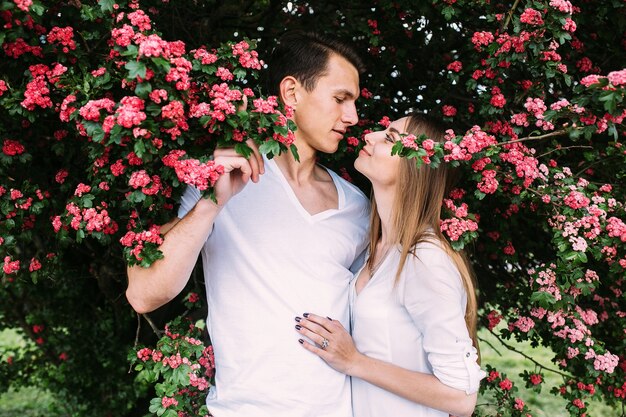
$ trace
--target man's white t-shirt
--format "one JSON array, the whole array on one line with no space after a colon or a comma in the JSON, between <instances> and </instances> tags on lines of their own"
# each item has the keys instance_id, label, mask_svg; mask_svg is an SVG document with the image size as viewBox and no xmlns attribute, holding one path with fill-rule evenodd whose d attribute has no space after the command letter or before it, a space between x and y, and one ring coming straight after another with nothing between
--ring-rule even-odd
<instances>
[{"instance_id":1,"label":"man's white t-shirt","mask_svg":"<svg viewBox=\"0 0 626 417\"><path fill-rule=\"evenodd\" d=\"M350 381L346 376L333 370L320 358L304 349L297 341L302 336L294 330L295 317L310 312L340 320L349 329L348 289L353 274L350 269L364 251L367 244L367 230L369 215L369 202L360 190L329 170L338 193L338 207L311 216L302 206L274 160L265 160L266 171L258 183L250 183L227 203L215 220L213 230L202 250L208 305L207 325L214 349L216 366L216 385L211 388L207 398L208 410L216 417L351 417ZM182 199L179 217L183 217L195 204L199 197L199 191L189 187Z\"/></svg>"}]
</instances>

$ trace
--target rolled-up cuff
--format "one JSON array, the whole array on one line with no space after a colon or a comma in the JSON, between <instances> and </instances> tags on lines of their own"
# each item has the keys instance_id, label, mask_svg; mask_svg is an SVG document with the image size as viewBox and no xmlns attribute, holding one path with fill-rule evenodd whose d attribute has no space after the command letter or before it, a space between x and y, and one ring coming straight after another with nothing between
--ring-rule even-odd
<instances>
[{"instance_id":1,"label":"rolled-up cuff","mask_svg":"<svg viewBox=\"0 0 626 417\"><path fill-rule=\"evenodd\" d=\"M466 344L458 353L450 354L430 353L429 360L432 366L434 375L444 384L456 389L464 391L468 395L478 392L480 380L484 378L486 374L477 363L478 359L477 350L470 344Z\"/></svg>"}]
</instances>

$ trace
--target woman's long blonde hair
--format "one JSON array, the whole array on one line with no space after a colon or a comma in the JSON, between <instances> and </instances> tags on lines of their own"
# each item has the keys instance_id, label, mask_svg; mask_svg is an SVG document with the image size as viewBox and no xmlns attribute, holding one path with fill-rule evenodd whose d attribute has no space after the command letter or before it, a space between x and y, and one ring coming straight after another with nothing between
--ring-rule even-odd
<instances>
[{"instance_id":1,"label":"woman's long blonde hair","mask_svg":"<svg viewBox=\"0 0 626 417\"><path fill-rule=\"evenodd\" d=\"M441 232L440 227L441 209L444 197L448 195L454 183L454 171L445 162L435 169L423 164L419 169L413 160L402 158L398 174L397 188L391 216L391 225L394 236L390 236L393 242L400 244L402 248L400 260L396 277L397 281L409 255L413 250L416 244L434 239L438 241L452 259L460 274L467 296L465 319L468 330L477 350L477 303L475 278L470 264L465 254L454 250ZM435 142L442 142L444 138L444 131L421 115L413 114L408 117L406 133L418 136L424 134ZM375 196L373 196L370 224L370 254L375 253L381 234L381 221L376 208ZM367 267L373 268L371 256Z\"/></svg>"}]
</instances>

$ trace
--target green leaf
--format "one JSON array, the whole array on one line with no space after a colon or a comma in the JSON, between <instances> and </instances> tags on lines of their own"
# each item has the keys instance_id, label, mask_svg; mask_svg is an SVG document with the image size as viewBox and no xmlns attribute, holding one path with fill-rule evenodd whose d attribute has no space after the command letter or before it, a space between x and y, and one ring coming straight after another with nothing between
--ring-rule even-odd
<instances>
[{"instance_id":1,"label":"green leaf","mask_svg":"<svg viewBox=\"0 0 626 417\"><path fill-rule=\"evenodd\" d=\"M105 12L110 13L108 12L113 12L113 7L115 3L115 1L113 0L98 0L98 2L100 6L102 11Z\"/></svg>"},{"instance_id":2,"label":"green leaf","mask_svg":"<svg viewBox=\"0 0 626 417\"><path fill-rule=\"evenodd\" d=\"M145 99L152 90L152 85L148 82L139 82L141 83L137 83L135 90L134 89L135 94L141 98Z\"/></svg>"},{"instance_id":3,"label":"green leaf","mask_svg":"<svg viewBox=\"0 0 626 417\"><path fill-rule=\"evenodd\" d=\"M259 150L262 154L266 154L266 155L270 154L273 156L279 155L280 153L280 147L279 143L273 140L269 140L260 145Z\"/></svg>"},{"instance_id":4,"label":"green leaf","mask_svg":"<svg viewBox=\"0 0 626 417\"><path fill-rule=\"evenodd\" d=\"M146 77L146 70L147 70L146 66L143 62L139 61L130 61L124 66L129 72L128 78L132 79L136 79L138 77L142 78L142 79Z\"/></svg>"},{"instance_id":5,"label":"green leaf","mask_svg":"<svg viewBox=\"0 0 626 417\"><path fill-rule=\"evenodd\" d=\"M245 143L236 143L234 147L235 151L240 155L244 156L245 158L249 158L252 153L252 149Z\"/></svg>"},{"instance_id":6,"label":"green leaf","mask_svg":"<svg viewBox=\"0 0 626 417\"><path fill-rule=\"evenodd\" d=\"M536 291L531 296L531 302L535 303L544 308L550 308L548 307L553 304L557 301L552 294L542 291Z\"/></svg>"}]
</instances>

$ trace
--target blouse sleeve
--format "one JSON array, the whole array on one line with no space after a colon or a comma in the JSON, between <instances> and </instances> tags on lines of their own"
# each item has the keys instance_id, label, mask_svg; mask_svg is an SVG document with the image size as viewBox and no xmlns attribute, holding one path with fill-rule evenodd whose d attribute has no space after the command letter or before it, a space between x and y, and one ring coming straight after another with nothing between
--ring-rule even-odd
<instances>
[{"instance_id":1,"label":"blouse sleeve","mask_svg":"<svg viewBox=\"0 0 626 417\"><path fill-rule=\"evenodd\" d=\"M486 375L477 362L478 356L469 334L464 317L467 297L458 270L445 251L434 244L419 244L414 257L410 255L402 274L403 290L401 295L403 304L409 313L414 323L423 336L423 346L434 374L442 383L470 394L477 392L480 380Z\"/></svg>"},{"instance_id":2,"label":"blouse sleeve","mask_svg":"<svg viewBox=\"0 0 626 417\"><path fill-rule=\"evenodd\" d=\"M196 188L192 186L187 186L185 191L182 196L180 202L180 206L178 212L177 217L182 219L188 212L192 210L195 205L201 197L200 191Z\"/></svg>"}]
</instances>

